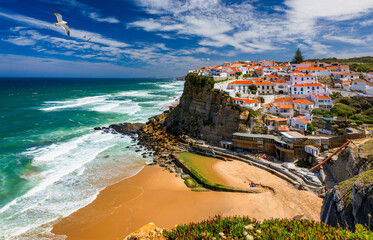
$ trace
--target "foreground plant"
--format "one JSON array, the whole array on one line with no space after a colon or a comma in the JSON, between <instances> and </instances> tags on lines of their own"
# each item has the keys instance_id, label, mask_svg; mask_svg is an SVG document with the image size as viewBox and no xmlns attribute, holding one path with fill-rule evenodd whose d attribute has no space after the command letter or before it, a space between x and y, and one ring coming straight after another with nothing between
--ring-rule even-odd
<instances>
[{"instance_id":1,"label":"foreground plant","mask_svg":"<svg viewBox=\"0 0 373 240\"><path fill-rule=\"evenodd\" d=\"M263 221L263 223L258 222L257 220L246 217L226 217L216 216L213 218L197 223L189 223L191 224L177 226L173 229L168 231L164 230L164 236L168 239L188 239L192 240L197 239L278 239L310 239L308 240L319 239L327 240L336 239L373 239L373 233L368 229L360 225L356 225L356 231L354 232L342 229L337 229L324 223L306 220L273 219Z\"/></svg>"}]
</instances>

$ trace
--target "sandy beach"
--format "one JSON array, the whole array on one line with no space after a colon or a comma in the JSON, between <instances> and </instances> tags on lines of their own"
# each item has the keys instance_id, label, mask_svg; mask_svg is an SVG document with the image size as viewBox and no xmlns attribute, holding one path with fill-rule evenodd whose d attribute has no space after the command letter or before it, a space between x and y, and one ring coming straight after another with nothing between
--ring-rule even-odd
<instances>
[{"instance_id":1,"label":"sandy beach","mask_svg":"<svg viewBox=\"0 0 373 240\"><path fill-rule=\"evenodd\" d=\"M171 228L176 224L182 224L194 221L199 221L218 214L225 216L234 215L246 215L261 220L272 218L291 218L297 215L303 215L306 219L318 220L323 200L310 192L297 190L287 182L266 171L238 161L226 162L220 161L213 166L215 170L230 186L249 187L250 182L273 188L258 194L228 193L222 192L195 192L186 187L182 179L158 167L146 167L138 174L132 178L126 179L103 190L94 202L63 219L55 225L52 232L58 235L67 235L70 240L121 239L149 222L153 222L159 227Z\"/></svg>"}]
</instances>

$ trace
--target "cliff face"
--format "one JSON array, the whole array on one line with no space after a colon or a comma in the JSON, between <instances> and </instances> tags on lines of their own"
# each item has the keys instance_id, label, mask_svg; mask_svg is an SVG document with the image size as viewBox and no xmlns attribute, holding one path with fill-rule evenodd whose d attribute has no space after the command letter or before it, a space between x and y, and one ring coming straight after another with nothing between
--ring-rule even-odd
<instances>
[{"instance_id":1,"label":"cliff face","mask_svg":"<svg viewBox=\"0 0 373 240\"><path fill-rule=\"evenodd\" d=\"M198 137L205 140L216 142L223 140L231 140L232 134L244 128L244 124L248 122L249 111L235 105L232 98L225 93L214 89L214 85L209 78L189 74L186 78L186 80L183 93L180 100L180 104L172 111L168 115L165 122L168 131L176 135L186 134L193 137Z\"/></svg>"},{"instance_id":2,"label":"cliff face","mask_svg":"<svg viewBox=\"0 0 373 240\"><path fill-rule=\"evenodd\" d=\"M332 191L328 192L325 198L321 212L321 220L326 223L335 227L341 226L347 228L354 229L355 224L369 225L369 219L368 214L373 214L373 169L362 173L352 178L342 182L335 186ZM373 229L373 221L370 221L370 229Z\"/></svg>"},{"instance_id":3,"label":"cliff face","mask_svg":"<svg viewBox=\"0 0 373 240\"><path fill-rule=\"evenodd\" d=\"M351 178L364 171L372 169L373 161L373 139L361 143L354 141L342 151L334 157L325 165L331 173L334 180L338 183Z\"/></svg>"}]
</instances>

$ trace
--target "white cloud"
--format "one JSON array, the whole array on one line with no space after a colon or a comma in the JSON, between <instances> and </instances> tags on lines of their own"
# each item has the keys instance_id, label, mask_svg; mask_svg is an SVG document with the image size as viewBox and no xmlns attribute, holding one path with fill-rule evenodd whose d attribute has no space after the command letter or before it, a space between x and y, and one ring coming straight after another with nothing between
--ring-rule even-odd
<instances>
[{"instance_id":1,"label":"white cloud","mask_svg":"<svg viewBox=\"0 0 373 240\"><path fill-rule=\"evenodd\" d=\"M372 12L373 6L373 0L358 0L354 1L346 0L317 0L313 1L305 0L285 0L284 6L272 6L274 13L263 12L257 9L254 1L233 4L218 0L140 0L135 1L146 13L153 14L152 18L144 18L128 24L128 26L142 29L150 32L154 32L160 36L170 39L170 34L173 33L172 38L183 36L194 36L199 37L198 43L202 46L206 46L218 48L229 46L238 52L251 53L267 52L286 48L308 40L307 46L313 50L314 54L326 54L331 47L321 42L320 35L324 35L328 29L336 30L334 34L330 34L335 41L357 44L362 44L361 40L356 39L348 42L349 38L353 40L356 29L351 26L349 32L352 36L347 38L342 30L347 28L339 26L343 21L363 17ZM367 21L360 24L365 26L372 23Z\"/></svg>"},{"instance_id":2,"label":"white cloud","mask_svg":"<svg viewBox=\"0 0 373 240\"><path fill-rule=\"evenodd\" d=\"M121 22L115 17L102 17L100 13L99 14L99 10L91 6L80 2L76 0L54 0L53 3L56 4L62 5L65 7L69 7L78 8L81 12L84 15L95 21L100 22L113 23L115 23L113 24ZM48 0L40 0L46 2L51 2Z\"/></svg>"},{"instance_id":3,"label":"white cloud","mask_svg":"<svg viewBox=\"0 0 373 240\"><path fill-rule=\"evenodd\" d=\"M358 38L356 38L345 36L338 36L328 35L324 35L324 38L328 40L331 40L343 42L358 45L363 45L367 43L367 42L362 39Z\"/></svg>"},{"instance_id":4,"label":"white cloud","mask_svg":"<svg viewBox=\"0 0 373 240\"><path fill-rule=\"evenodd\" d=\"M36 41L23 36L19 36L21 37L11 37L7 39L2 39L2 40L16 45L23 46L35 45L36 43Z\"/></svg>"},{"instance_id":5,"label":"white cloud","mask_svg":"<svg viewBox=\"0 0 373 240\"><path fill-rule=\"evenodd\" d=\"M116 23L120 23L120 22L117 18L113 17L109 17L103 18L97 13L96 12L92 12L87 16L92 19L99 22Z\"/></svg>"},{"instance_id":6,"label":"white cloud","mask_svg":"<svg viewBox=\"0 0 373 240\"><path fill-rule=\"evenodd\" d=\"M22 15L18 14L11 14L3 12L0 12L0 17L6 18L26 25L35 27L41 29L46 29L58 32L65 36L66 36L65 30L60 27L56 27L51 23L40 20ZM81 30L76 29L69 25L71 32L70 37L75 39L86 40L82 37L87 36L92 37L91 42L93 42L109 46L116 47L126 47L130 46L129 44L111 39L105 37L98 33Z\"/></svg>"},{"instance_id":7,"label":"white cloud","mask_svg":"<svg viewBox=\"0 0 373 240\"><path fill-rule=\"evenodd\" d=\"M364 27L373 25L373 19L370 20L360 21L359 24Z\"/></svg>"}]
</instances>

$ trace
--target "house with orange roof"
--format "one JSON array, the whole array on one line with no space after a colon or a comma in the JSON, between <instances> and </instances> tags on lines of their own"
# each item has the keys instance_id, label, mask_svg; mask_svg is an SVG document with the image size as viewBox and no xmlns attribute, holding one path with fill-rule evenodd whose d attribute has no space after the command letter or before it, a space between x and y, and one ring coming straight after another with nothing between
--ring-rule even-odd
<instances>
[{"instance_id":1,"label":"house with orange roof","mask_svg":"<svg viewBox=\"0 0 373 240\"><path fill-rule=\"evenodd\" d=\"M351 83L351 81L342 81L342 89L346 91L350 91Z\"/></svg>"},{"instance_id":2,"label":"house with orange roof","mask_svg":"<svg viewBox=\"0 0 373 240\"><path fill-rule=\"evenodd\" d=\"M299 117L295 117L291 119L291 127L296 129L303 130L307 130L307 124L311 122L312 118L313 117L307 116L308 117L301 116Z\"/></svg>"},{"instance_id":3,"label":"house with orange roof","mask_svg":"<svg viewBox=\"0 0 373 240\"><path fill-rule=\"evenodd\" d=\"M235 96L237 92L238 93L243 94L243 95L248 94L250 93L249 86L254 84L254 81L250 80L235 80L237 81L230 82L227 87L227 89L231 96Z\"/></svg>"},{"instance_id":4,"label":"house with orange roof","mask_svg":"<svg viewBox=\"0 0 373 240\"><path fill-rule=\"evenodd\" d=\"M274 88L275 84L271 82L267 81L258 81L254 83L256 85L258 90L257 91L259 95L273 95L274 93Z\"/></svg>"},{"instance_id":5,"label":"house with orange roof","mask_svg":"<svg viewBox=\"0 0 373 240\"><path fill-rule=\"evenodd\" d=\"M258 61L258 64L261 66L277 66L278 64L276 62L272 61L260 60L262 61Z\"/></svg>"},{"instance_id":6,"label":"house with orange roof","mask_svg":"<svg viewBox=\"0 0 373 240\"><path fill-rule=\"evenodd\" d=\"M310 101L306 99L296 99L293 101L294 109L301 114L308 114L313 110L315 103Z\"/></svg>"},{"instance_id":7,"label":"house with orange roof","mask_svg":"<svg viewBox=\"0 0 373 240\"><path fill-rule=\"evenodd\" d=\"M267 81L274 82L279 80L279 76L271 74L267 75L266 74L265 78Z\"/></svg>"},{"instance_id":8,"label":"house with orange roof","mask_svg":"<svg viewBox=\"0 0 373 240\"><path fill-rule=\"evenodd\" d=\"M297 84L290 86L290 90L289 94L292 96L302 97L303 96L307 96L311 94L316 94L318 95L322 93L323 94L327 94L329 97L329 91L327 87L328 86L323 85L320 83L306 83L304 84Z\"/></svg>"},{"instance_id":9,"label":"house with orange roof","mask_svg":"<svg viewBox=\"0 0 373 240\"><path fill-rule=\"evenodd\" d=\"M286 104L278 102L276 102L272 103L264 104L264 108L266 112L274 114L278 114L281 117L289 119L289 118L293 117L294 113L293 105L291 104Z\"/></svg>"},{"instance_id":10,"label":"house with orange roof","mask_svg":"<svg viewBox=\"0 0 373 240\"><path fill-rule=\"evenodd\" d=\"M265 122L269 130L274 131L281 131L281 129L287 129L287 131L289 131L288 126L288 119L284 118L276 117L269 117L265 119Z\"/></svg>"},{"instance_id":11,"label":"house with orange roof","mask_svg":"<svg viewBox=\"0 0 373 240\"><path fill-rule=\"evenodd\" d=\"M287 82L283 80L278 80L274 82L275 86L274 88L274 92L277 94L287 94L289 91L289 86L288 82Z\"/></svg>"},{"instance_id":12,"label":"house with orange roof","mask_svg":"<svg viewBox=\"0 0 373 240\"><path fill-rule=\"evenodd\" d=\"M330 94L323 94L325 93L318 94L314 94L314 93L309 95L309 100L315 103L315 104L314 108L318 108L328 110L332 108L333 106L333 102L329 95Z\"/></svg>"},{"instance_id":13,"label":"house with orange roof","mask_svg":"<svg viewBox=\"0 0 373 240\"><path fill-rule=\"evenodd\" d=\"M301 62L303 63L296 64L292 64L291 66L291 70L293 71L297 69L298 68L307 67L307 68L314 65L314 63L310 62Z\"/></svg>"},{"instance_id":14,"label":"house with orange roof","mask_svg":"<svg viewBox=\"0 0 373 240\"><path fill-rule=\"evenodd\" d=\"M295 70L298 71L300 71L305 74L312 74L316 76L329 76L331 75L330 71L325 68L321 67L310 66L308 67L299 67Z\"/></svg>"},{"instance_id":15,"label":"house with orange roof","mask_svg":"<svg viewBox=\"0 0 373 240\"><path fill-rule=\"evenodd\" d=\"M253 109L254 110L256 110L260 108L261 106L260 107L260 102L257 100L253 99L239 98L235 97L233 98L235 102L235 103L241 106Z\"/></svg>"},{"instance_id":16,"label":"house with orange roof","mask_svg":"<svg viewBox=\"0 0 373 240\"><path fill-rule=\"evenodd\" d=\"M357 80L352 81L351 88L353 90L359 91L365 93L366 91L366 87L367 83L366 81L361 79L357 79Z\"/></svg>"},{"instance_id":17,"label":"house with orange roof","mask_svg":"<svg viewBox=\"0 0 373 240\"><path fill-rule=\"evenodd\" d=\"M290 76L290 85L300 84L309 83L315 83L315 78L313 74L298 73L294 73L294 71Z\"/></svg>"}]
</instances>

